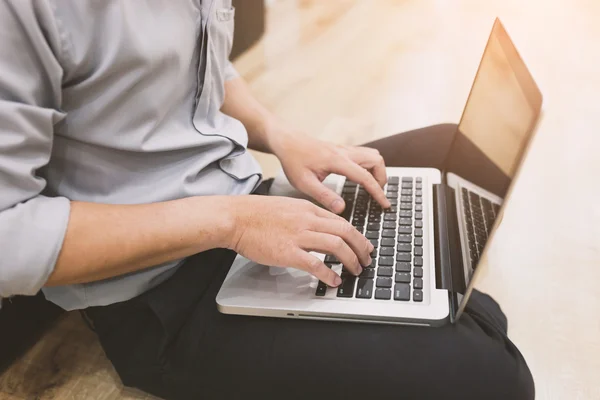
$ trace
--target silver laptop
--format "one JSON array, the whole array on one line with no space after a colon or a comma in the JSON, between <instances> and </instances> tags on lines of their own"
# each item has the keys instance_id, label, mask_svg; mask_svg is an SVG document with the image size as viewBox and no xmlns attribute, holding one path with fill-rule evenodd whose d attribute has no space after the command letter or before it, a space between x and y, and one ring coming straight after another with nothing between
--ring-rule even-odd
<instances>
[{"instance_id":1,"label":"silver laptop","mask_svg":"<svg viewBox=\"0 0 600 400\"><path fill-rule=\"evenodd\" d=\"M223 313L272 317L295 318L436 326L459 319L479 274L478 263L502 218L503 208L524 157L541 110L542 95L500 21L496 20L487 44L464 111L442 171L429 168L387 168L388 182L384 189L392 204L391 209L382 210L359 185L332 174L325 183L342 195L347 205L343 215L375 245L372 264L358 277L346 273L339 261L332 255L320 255L327 265L342 276L343 282L338 288L330 288L307 273L295 269L269 267L257 264L241 256L236 258L217 296L218 309ZM274 195L298 195L281 174L274 182L270 193Z\"/></svg>"}]
</instances>

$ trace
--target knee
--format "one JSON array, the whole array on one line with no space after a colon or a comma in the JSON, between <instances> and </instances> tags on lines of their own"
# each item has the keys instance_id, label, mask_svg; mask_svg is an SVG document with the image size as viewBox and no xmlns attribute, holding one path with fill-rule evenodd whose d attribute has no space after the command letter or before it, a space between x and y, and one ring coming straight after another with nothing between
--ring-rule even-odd
<instances>
[{"instance_id":1,"label":"knee","mask_svg":"<svg viewBox=\"0 0 600 400\"><path fill-rule=\"evenodd\" d=\"M474 362L469 360L473 364L467 369L470 371L463 376L471 376L466 386L467 390L470 394L465 398L493 399L533 400L535 397L535 391L533 378L527 365L520 353L514 353L511 351L491 351L487 352L483 351L480 358Z\"/></svg>"}]
</instances>

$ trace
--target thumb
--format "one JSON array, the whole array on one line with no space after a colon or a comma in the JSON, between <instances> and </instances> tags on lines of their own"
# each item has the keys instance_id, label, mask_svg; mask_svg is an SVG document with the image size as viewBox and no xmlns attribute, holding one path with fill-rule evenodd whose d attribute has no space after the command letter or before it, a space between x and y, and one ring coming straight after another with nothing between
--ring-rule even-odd
<instances>
[{"instance_id":1,"label":"thumb","mask_svg":"<svg viewBox=\"0 0 600 400\"><path fill-rule=\"evenodd\" d=\"M332 190L327 187L314 175L308 173L301 182L297 185L299 190L308 195L314 199L329 210L337 214L341 213L344 210L345 206L343 199Z\"/></svg>"}]
</instances>

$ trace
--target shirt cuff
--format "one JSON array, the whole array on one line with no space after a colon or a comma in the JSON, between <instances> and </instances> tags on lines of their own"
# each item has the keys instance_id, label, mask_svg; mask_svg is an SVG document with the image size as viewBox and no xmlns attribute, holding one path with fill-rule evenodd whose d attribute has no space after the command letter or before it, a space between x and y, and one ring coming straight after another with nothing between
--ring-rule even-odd
<instances>
[{"instance_id":1,"label":"shirt cuff","mask_svg":"<svg viewBox=\"0 0 600 400\"><path fill-rule=\"evenodd\" d=\"M240 76L238 72L230 61L227 61L227 63L224 70L224 80L226 81L234 79Z\"/></svg>"},{"instance_id":2,"label":"shirt cuff","mask_svg":"<svg viewBox=\"0 0 600 400\"><path fill-rule=\"evenodd\" d=\"M51 198L43 196L38 196L30 200L0 212L0 260L0 298L16 295L35 295L46 282L53 271L62 246L70 215L70 201L63 197Z\"/></svg>"}]
</instances>

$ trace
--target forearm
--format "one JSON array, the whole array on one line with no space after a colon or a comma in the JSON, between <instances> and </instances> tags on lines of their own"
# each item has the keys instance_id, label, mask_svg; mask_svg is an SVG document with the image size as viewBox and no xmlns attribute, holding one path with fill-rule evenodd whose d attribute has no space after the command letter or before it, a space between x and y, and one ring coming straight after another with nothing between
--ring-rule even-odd
<instances>
[{"instance_id":1,"label":"forearm","mask_svg":"<svg viewBox=\"0 0 600 400\"><path fill-rule=\"evenodd\" d=\"M228 198L221 196L209 196L207 197L195 197L159 203L136 205L110 205L81 202L72 202L68 226L61 251L54 269L45 286L53 286L88 282L120 275L184 257L213 248L228 246L227 242L233 223L228 206Z\"/></svg>"},{"instance_id":2,"label":"forearm","mask_svg":"<svg viewBox=\"0 0 600 400\"><path fill-rule=\"evenodd\" d=\"M279 139L276 135L270 133L276 131L281 132L281 129L276 129L280 123L275 116L268 110L254 97L245 81L240 77L225 81L225 99L220 111L228 115L241 121L247 130L249 139L249 148L266 153L273 153Z\"/></svg>"}]
</instances>

